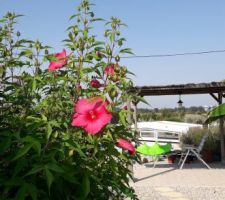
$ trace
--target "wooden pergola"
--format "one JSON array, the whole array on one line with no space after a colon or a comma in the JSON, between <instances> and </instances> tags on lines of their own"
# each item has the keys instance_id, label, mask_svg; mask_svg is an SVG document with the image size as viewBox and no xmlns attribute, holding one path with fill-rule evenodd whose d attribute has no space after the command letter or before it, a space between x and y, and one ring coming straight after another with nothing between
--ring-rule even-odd
<instances>
[{"instance_id":1,"label":"wooden pergola","mask_svg":"<svg viewBox=\"0 0 225 200\"><path fill-rule=\"evenodd\" d=\"M141 96L152 96L171 95L183 95L204 94L208 94L212 96L217 102L220 105L223 101L223 97L225 97L225 83L223 82L212 82L210 83L206 83L192 84L194 83L188 84L171 85L157 86L137 86L132 88L131 91L137 93ZM220 126L219 124L220 129L220 133L221 153L221 160L224 164L225 163L225 159L224 138L224 127L223 129L224 120L220 118ZM135 122L135 126L137 129L137 102L133 102L133 103L135 107L135 114L134 118Z\"/></svg>"}]
</instances>

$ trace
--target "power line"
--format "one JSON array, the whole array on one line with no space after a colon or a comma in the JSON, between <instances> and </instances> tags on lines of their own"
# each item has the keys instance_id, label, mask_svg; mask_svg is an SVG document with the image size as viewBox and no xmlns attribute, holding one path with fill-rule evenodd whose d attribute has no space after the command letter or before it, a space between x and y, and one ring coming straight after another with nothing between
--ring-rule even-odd
<instances>
[{"instance_id":1,"label":"power line","mask_svg":"<svg viewBox=\"0 0 225 200\"><path fill-rule=\"evenodd\" d=\"M147 58L162 57L170 57L181 56L194 55L209 54L221 53L225 53L225 50L209 50L209 51L193 52L178 53L168 54L160 54L144 55L140 55L126 56L120 57L123 58Z\"/></svg>"},{"instance_id":2,"label":"power line","mask_svg":"<svg viewBox=\"0 0 225 200\"><path fill-rule=\"evenodd\" d=\"M207 51L193 52L178 53L166 54L159 54L143 55L139 55L125 56L121 56L121 58L129 59L130 58L148 58L167 57L184 56L198 55L207 54L208 54L225 53L225 50L211 50ZM43 57L47 56L45 55L39 55L37 56ZM14 53L14 55L18 55L18 53ZM36 56L35 54L34 56Z\"/></svg>"}]
</instances>

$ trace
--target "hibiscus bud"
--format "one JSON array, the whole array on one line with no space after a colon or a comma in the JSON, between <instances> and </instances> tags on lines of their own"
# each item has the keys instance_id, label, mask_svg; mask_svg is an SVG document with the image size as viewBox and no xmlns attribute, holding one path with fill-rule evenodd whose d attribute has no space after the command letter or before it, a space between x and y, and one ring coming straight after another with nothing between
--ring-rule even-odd
<instances>
[{"instance_id":1,"label":"hibiscus bud","mask_svg":"<svg viewBox=\"0 0 225 200\"><path fill-rule=\"evenodd\" d=\"M89 24L88 23L88 19L85 19L84 22L85 25Z\"/></svg>"},{"instance_id":2,"label":"hibiscus bud","mask_svg":"<svg viewBox=\"0 0 225 200\"><path fill-rule=\"evenodd\" d=\"M112 90L111 90L109 94L111 98L112 97L113 98L118 96L118 92L114 89Z\"/></svg>"},{"instance_id":3,"label":"hibiscus bud","mask_svg":"<svg viewBox=\"0 0 225 200\"><path fill-rule=\"evenodd\" d=\"M84 61L84 57L82 56L80 56L79 59L80 62L83 62Z\"/></svg>"},{"instance_id":4,"label":"hibiscus bud","mask_svg":"<svg viewBox=\"0 0 225 200\"><path fill-rule=\"evenodd\" d=\"M115 73L120 73L120 67L117 65L115 65L114 69Z\"/></svg>"},{"instance_id":5,"label":"hibiscus bud","mask_svg":"<svg viewBox=\"0 0 225 200\"><path fill-rule=\"evenodd\" d=\"M92 11L90 14L91 17L94 17L94 13Z\"/></svg>"},{"instance_id":6,"label":"hibiscus bud","mask_svg":"<svg viewBox=\"0 0 225 200\"><path fill-rule=\"evenodd\" d=\"M120 57L118 55L115 57L115 61L118 62L120 61Z\"/></svg>"},{"instance_id":7,"label":"hibiscus bud","mask_svg":"<svg viewBox=\"0 0 225 200\"><path fill-rule=\"evenodd\" d=\"M112 54L112 51L109 45L107 45L106 50L107 54L110 55Z\"/></svg>"},{"instance_id":8,"label":"hibiscus bud","mask_svg":"<svg viewBox=\"0 0 225 200\"><path fill-rule=\"evenodd\" d=\"M58 137L58 131L57 131L53 133L53 137L56 138Z\"/></svg>"},{"instance_id":9,"label":"hibiscus bud","mask_svg":"<svg viewBox=\"0 0 225 200\"><path fill-rule=\"evenodd\" d=\"M30 57L28 58L32 60L33 59L33 55L31 53L28 57Z\"/></svg>"},{"instance_id":10,"label":"hibiscus bud","mask_svg":"<svg viewBox=\"0 0 225 200\"><path fill-rule=\"evenodd\" d=\"M21 35L19 31L18 30L16 34L17 36L18 37Z\"/></svg>"},{"instance_id":11,"label":"hibiscus bud","mask_svg":"<svg viewBox=\"0 0 225 200\"><path fill-rule=\"evenodd\" d=\"M93 88L97 88L101 87L101 85L99 81L95 79L92 79L90 83L90 84Z\"/></svg>"},{"instance_id":12,"label":"hibiscus bud","mask_svg":"<svg viewBox=\"0 0 225 200\"><path fill-rule=\"evenodd\" d=\"M74 152L74 150L70 150L68 154L69 154L69 157L73 156Z\"/></svg>"},{"instance_id":13,"label":"hibiscus bud","mask_svg":"<svg viewBox=\"0 0 225 200\"><path fill-rule=\"evenodd\" d=\"M112 29L116 29L116 24L114 23L111 24Z\"/></svg>"},{"instance_id":14,"label":"hibiscus bud","mask_svg":"<svg viewBox=\"0 0 225 200\"><path fill-rule=\"evenodd\" d=\"M118 40L118 45L120 46L124 45L123 44L122 40Z\"/></svg>"},{"instance_id":15,"label":"hibiscus bud","mask_svg":"<svg viewBox=\"0 0 225 200\"><path fill-rule=\"evenodd\" d=\"M82 89L81 85L77 84L79 85L76 85L76 92L79 93L80 93Z\"/></svg>"},{"instance_id":16,"label":"hibiscus bud","mask_svg":"<svg viewBox=\"0 0 225 200\"><path fill-rule=\"evenodd\" d=\"M127 71L128 71L126 67L121 67L121 75L124 76L126 75Z\"/></svg>"},{"instance_id":17,"label":"hibiscus bud","mask_svg":"<svg viewBox=\"0 0 225 200\"><path fill-rule=\"evenodd\" d=\"M49 51L48 53L48 49L45 49L45 55L48 55Z\"/></svg>"},{"instance_id":18,"label":"hibiscus bud","mask_svg":"<svg viewBox=\"0 0 225 200\"><path fill-rule=\"evenodd\" d=\"M123 108L124 110L128 110L128 106L124 106Z\"/></svg>"},{"instance_id":19,"label":"hibiscus bud","mask_svg":"<svg viewBox=\"0 0 225 200\"><path fill-rule=\"evenodd\" d=\"M105 37L109 36L108 35L108 31L105 31L104 34Z\"/></svg>"}]
</instances>

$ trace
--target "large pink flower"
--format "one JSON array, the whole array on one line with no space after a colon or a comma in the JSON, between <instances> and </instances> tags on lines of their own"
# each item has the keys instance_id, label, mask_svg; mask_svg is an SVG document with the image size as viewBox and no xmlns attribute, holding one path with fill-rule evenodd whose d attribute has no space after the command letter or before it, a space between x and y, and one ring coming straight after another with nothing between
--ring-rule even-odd
<instances>
[{"instance_id":1,"label":"large pink flower","mask_svg":"<svg viewBox=\"0 0 225 200\"><path fill-rule=\"evenodd\" d=\"M132 146L132 142L131 144L128 140L122 139L118 139L117 142L117 146L123 148L124 150L128 150L128 152L132 155L136 154L135 153L135 149L133 145Z\"/></svg>"},{"instance_id":2,"label":"large pink flower","mask_svg":"<svg viewBox=\"0 0 225 200\"><path fill-rule=\"evenodd\" d=\"M54 55L55 59L55 61L51 61L48 68L51 71L53 71L58 69L62 67L67 64L68 58L66 54L66 50L64 49L61 51L63 52L57 53Z\"/></svg>"},{"instance_id":3,"label":"large pink flower","mask_svg":"<svg viewBox=\"0 0 225 200\"><path fill-rule=\"evenodd\" d=\"M75 112L73 116L72 122L72 126L78 126L82 127L90 134L95 134L99 132L106 124L110 122L112 118L112 114L108 111L106 107L108 103L101 98L97 98L87 99L88 98L79 100L75 106Z\"/></svg>"}]
</instances>

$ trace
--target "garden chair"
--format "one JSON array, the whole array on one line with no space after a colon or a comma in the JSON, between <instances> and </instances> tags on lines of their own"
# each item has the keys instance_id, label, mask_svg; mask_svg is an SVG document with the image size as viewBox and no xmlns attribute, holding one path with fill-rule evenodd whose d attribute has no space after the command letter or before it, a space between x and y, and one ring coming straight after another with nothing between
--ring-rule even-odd
<instances>
[{"instance_id":1,"label":"garden chair","mask_svg":"<svg viewBox=\"0 0 225 200\"><path fill-rule=\"evenodd\" d=\"M178 164L179 166L181 163L180 169L182 169L185 162L188 156L189 155L196 156L196 158L202 162L208 169L212 169L211 168L201 157L200 153L208 136L208 133L205 133L202 137L198 147L197 147L190 145L185 145L185 143L182 147L182 150L181 157Z\"/></svg>"}]
</instances>

